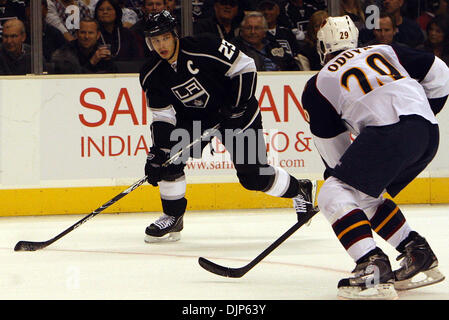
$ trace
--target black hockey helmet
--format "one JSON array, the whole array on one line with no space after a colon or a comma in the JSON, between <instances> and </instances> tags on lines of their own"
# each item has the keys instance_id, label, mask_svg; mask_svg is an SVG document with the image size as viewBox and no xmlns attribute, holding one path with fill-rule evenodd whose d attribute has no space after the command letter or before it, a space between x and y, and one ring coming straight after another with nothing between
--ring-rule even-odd
<instances>
[{"instance_id":1,"label":"black hockey helmet","mask_svg":"<svg viewBox=\"0 0 449 320\"><path fill-rule=\"evenodd\" d=\"M145 26L145 37L151 37L163 34L169 32L173 32L177 37L176 28L176 19L171 15L169 11L165 10L155 14L150 14Z\"/></svg>"}]
</instances>

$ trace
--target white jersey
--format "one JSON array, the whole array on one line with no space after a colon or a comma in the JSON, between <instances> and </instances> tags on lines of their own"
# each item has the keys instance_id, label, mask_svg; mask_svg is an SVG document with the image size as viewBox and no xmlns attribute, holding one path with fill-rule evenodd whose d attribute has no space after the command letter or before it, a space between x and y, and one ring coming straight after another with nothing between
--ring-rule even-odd
<instances>
[{"instance_id":1,"label":"white jersey","mask_svg":"<svg viewBox=\"0 0 449 320\"><path fill-rule=\"evenodd\" d=\"M428 52L414 50L404 46L394 45L376 45L368 47L346 50L327 63L320 72L309 80L303 92L302 103L309 116L310 128L314 138L315 145L328 166L333 167L338 163L339 159L351 142L347 130L357 136L366 126L384 126L400 122L400 116L411 115L419 115L434 124L438 123L434 115L441 110L449 93L449 69L443 61Z\"/></svg>"},{"instance_id":2,"label":"white jersey","mask_svg":"<svg viewBox=\"0 0 449 320\"><path fill-rule=\"evenodd\" d=\"M357 134L366 126L379 126L392 124L398 122L401 115L409 115L414 114L419 115L433 123L437 123L426 96L423 86L411 76L401 64L392 46L382 45L355 49L346 51L339 55L324 66L317 78L317 87L320 92L334 107L352 133Z\"/></svg>"}]
</instances>

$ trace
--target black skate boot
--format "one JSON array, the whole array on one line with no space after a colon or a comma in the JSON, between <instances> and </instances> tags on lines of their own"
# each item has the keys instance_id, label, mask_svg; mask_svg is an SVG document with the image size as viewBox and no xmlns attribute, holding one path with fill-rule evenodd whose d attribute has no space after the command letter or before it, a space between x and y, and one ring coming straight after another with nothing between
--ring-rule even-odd
<instances>
[{"instance_id":1,"label":"black skate boot","mask_svg":"<svg viewBox=\"0 0 449 320\"><path fill-rule=\"evenodd\" d=\"M299 187L299 194L293 198L293 205L299 220L300 216L313 210L318 211L318 209L314 208L314 204L316 191L316 183L314 180L313 182L307 179L298 179ZM311 220L309 220L307 224L308 225L310 224Z\"/></svg>"},{"instance_id":2,"label":"black skate boot","mask_svg":"<svg viewBox=\"0 0 449 320\"><path fill-rule=\"evenodd\" d=\"M183 215L177 217L168 215L164 213L161 217L159 217L156 221L146 228L145 232L146 236L144 240L146 243L165 242L172 242L180 240L181 236L181 232L183 228Z\"/></svg>"},{"instance_id":3,"label":"black skate boot","mask_svg":"<svg viewBox=\"0 0 449 320\"><path fill-rule=\"evenodd\" d=\"M398 297L394 287L394 277L388 257L385 255L381 249L377 248L367 254L359 260L356 267L353 271L355 277L342 279L338 282L338 297L343 299L360 300L392 300Z\"/></svg>"},{"instance_id":4,"label":"black skate boot","mask_svg":"<svg viewBox=\"0 0 449 320\"><path fill-rule=\"evenodd\" d=\"M400 262L401 267L399 269L394 271L395 279L395 288L398 290L407 290L429 285L432 284L443 281L445 277L438 269L438 260L425 239L416 232L412 231L405 240L404 239L398 247L398 249L401 253L396 260L404 259Z\"/></svg>"}]
</instances>

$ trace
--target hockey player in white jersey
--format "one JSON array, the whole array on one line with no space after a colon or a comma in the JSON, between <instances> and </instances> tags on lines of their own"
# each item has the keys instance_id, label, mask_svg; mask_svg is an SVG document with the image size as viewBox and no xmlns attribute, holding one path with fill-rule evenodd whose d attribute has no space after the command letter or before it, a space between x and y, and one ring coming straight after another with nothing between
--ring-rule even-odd
<instances>
[{"instance_id":1,"label":"hockey player in white jersey","mask_svg":"<svg viewBox=\"0 0 449 320\"><path fill-rule=\"evenodd\" d=\"M242 186L250 190L262 191L273 196L292 198L298 215L313 208L313 183L309 180L297 180L281 168L270 166L267 161L260 110L254 94L257 80L256 68L253 60L241 52L232 44L224 40L206 38L178 37L175 29L177 21L165 10L160 13L150 16L147 24L146 41L151 48L152 54L140 73L140 83L146 94L148 106L152 113L151 131L153 144L148 154L145 170L149 183L159 188L163 211L163 216L146 228L146 242L167 241L175 241L180 239L180 232L183 228L183 217L188 202L185 197L186 183L184 171L185 162L162 166L165 161L171 157L171 153L178 151L179 141L183 133L187 133L188 141L184 140L186 145L198 137L194 136L195 131L203 132L220 124L218 135L231 156L239 180ZM204 141L198 153L188 153L194 157L201 157L201 153L208 141ZM249 139L240 139L245 136Z\"/></svg>"},{"instance_id":2,"label":"hockey player in white jersey","mask_svg":"<svg viewBox=\"0 0 449 320\"><path fill-rule=\"evenodd\" d=\"M338 297L350 299L397 299L397 290L405 290L436 283L445 279L437 268L438 262L427 241L408 224L403 214L394 201L384 197L385 192L394 197L428 165L438 151L439 133L436 115L445 104L449 91L449 70L444 62L432 54L394 45L379 45L357 48L358 30L348 16L328 18L319 31L317 47L324 65L321 71L309 80L303 92L302 103L308 114L314 142L326 166L324 183L317 198L319 209L327 218L339 240L356 264L352 277L343 279L338 284ZM401 267L393 272L388 256L376 245L372 230L400 252ZM350 132L355 138L351 144Z\"/></svg>"}]
</instances>

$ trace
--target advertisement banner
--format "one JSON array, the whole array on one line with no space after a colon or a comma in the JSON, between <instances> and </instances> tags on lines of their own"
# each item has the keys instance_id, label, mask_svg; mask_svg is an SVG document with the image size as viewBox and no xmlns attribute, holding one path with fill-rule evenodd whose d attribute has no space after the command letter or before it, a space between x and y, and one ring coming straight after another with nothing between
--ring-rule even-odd
<instances>
[{"instance_id":1,"label":"advertisement banner","mask_svg":"<svg viewBox=\"0 0 449 320\"><path fill-rule=\"evenodd\" d=\"M151 121L151 113L146 107L145 96L141 89L137 78L124 78L49 79L42 96L41 121L41 180L104 179L123 179L142 175L147 151L151 144L149 125ZM315 152L305 114L300 103L302 90L309 77L302 75L280 75L272 73L268 75L260 76L256 93L262 113L269 164L283 167L291 173L303 175L320 174L324 168L321 161ZM213 139L209 147L205 147L202 159L189 159L186 168L186 174L191 177L202 177L219 181L232 180L235 174L229 155L218 139Z\"/></svg>"},{"instance_id":2,"label":"advertisement banner","mask_svg":"<svg viewBox=\"0 0 449 320\"><path fill-rule=\"evenodd\" d=\"M143 166L150 143L149 136L149 122L150 116L147 112L144 97L137 78L88 78L84 79L70 79L48 80L51 84L46 86L42 99L41 120L41 180L102 179L134 177L143 175Z\"/></svg>"}]
</instances>

